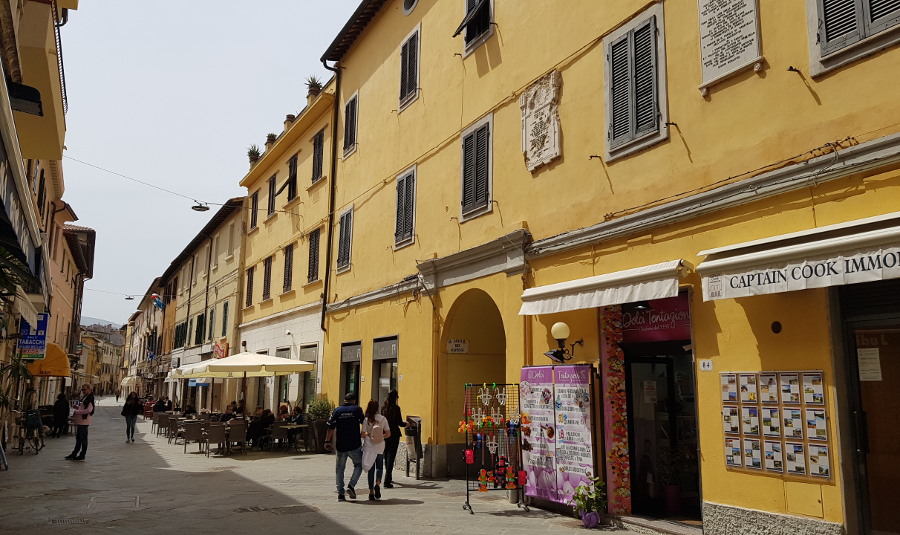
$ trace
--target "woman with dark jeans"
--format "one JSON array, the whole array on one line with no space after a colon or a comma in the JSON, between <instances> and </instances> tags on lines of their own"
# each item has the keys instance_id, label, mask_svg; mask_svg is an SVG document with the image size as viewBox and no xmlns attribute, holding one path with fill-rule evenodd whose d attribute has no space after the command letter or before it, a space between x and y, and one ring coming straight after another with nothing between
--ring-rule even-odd
<instances>
[{"instance_id":1,"label":"woman with dark jeans","mask_svg":"<svg viewBox=\"0 0 900 535\"><path fill-rule=\"evenodd\" d=\"M122 409L121 415L125 417L126 423L126 443L130 442L134 442L134 435L137 417L143 413L143 406L139 401L136 393L132 392L128 396Z\"/></svg>"},{"instance_id":2,"label":"woman with dark jeans","mask_svg":"<svg viewBox=\"0 0 900 535\"><path fill-rule=\"evenodd\" d=\"M384 488L393 488L392 479L392 473L401 435L400 430L401 427L407 427L402 415L401 410L397 403L399 396L397 390L391 390L382 407L381 413L388 421L390 432L390 436L385 439L384 464Z\"/></svg>"}]
</instances>

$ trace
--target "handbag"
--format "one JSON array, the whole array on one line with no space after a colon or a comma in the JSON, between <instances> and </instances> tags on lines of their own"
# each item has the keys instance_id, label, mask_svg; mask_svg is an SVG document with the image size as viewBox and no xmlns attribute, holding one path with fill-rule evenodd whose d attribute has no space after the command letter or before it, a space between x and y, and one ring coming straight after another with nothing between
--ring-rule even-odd
<instances>
[{"instance_id":1,"label":"handbag","mask_svg":"<svg viewBox=\"0 0 900 535\"><path fill-rule=\"evenodd\" d=\"M121 416L128 416L127 413L127 406L123 406L121 413Z\"/></svg>"}]
</instances>

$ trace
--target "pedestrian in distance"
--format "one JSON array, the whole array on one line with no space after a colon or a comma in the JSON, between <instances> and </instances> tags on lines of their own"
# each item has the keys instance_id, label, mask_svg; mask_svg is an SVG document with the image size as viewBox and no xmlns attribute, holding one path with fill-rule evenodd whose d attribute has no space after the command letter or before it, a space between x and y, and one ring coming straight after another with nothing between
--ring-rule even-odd
<instances>
[{"instance_id":1,"label":"pedestrian in distance","mask_svg":"<svg viewBox=\"0 0 900 535\"><path fill-rule=\"evenodd\" d=\"M397 390L391 390L389 393L382 406L381 413L387 420L389 427L390 433L385 440L384 461L385 465L384 484L384 488L393 488L392 472L401 436L400 427L407 427L401 411L397 403L399 396Z\"/></svg>"},{"instance_id":2,"label":"pedestrian in distance","mask_svg":"<svg viewBox=\"0 0 900 535\"><path fill-rule=\"evenodd\" d=\"M131 392L126 399L121 412L121 415L125 417L126 423L126 443L130 442L134 443L134 434L136 425L137 417L143 413L143 407L139 401L136 392Z\"/></svg>"},{"instance_id":3,"label":"pedestrian in distance","mask_svg":"<svg viewBox=\"0 0 900 535\"><path fill-rule=\"evenodd\" d=\"M74 418L76 426L76 439L75 448L71 454L65 458L69 460L81 461L85 459L88 443L88 431L95 408L95 402L92 388L90 384L85 384L81 387L82 399L76 403L74 414Z\"/></svg>"},{"instance_id":4,"label":"pedestrian in distance","mask_svg":"<svg viewBox=\"0 0 900 535\"><path fill-rule=\"evenodd\" d=\"M391 435L387 419L382 415L378 413L379 408L377 400L370 400L367 405L362 431L363 443L363 470L367 470L367 476L370 501L380 499L381 495L380 488L383 471L383 464L385 445L385 439Z\"/></svg>"},{"instance_id":5,"label":"pedestrian in distance","mask_svg":"<svg viewBox=\"0 0 900 535\"><path fill-rule=\"evenodd\" d=\"M121 394L121 390L119 389L118 388L115 392L116 402L118 403Z\"/></svg>"},{"instance_id":6,"label":"pedestrian in distance","mask_svg":"<svg viewBox=\"0 0 900 535\"><path fill-rule=\"evenodd\" d=\"M356 404L357 396L353 393L347 393L343 405L335 409L326 424L328 428L325 439L325 446L326 450L336 449L336 484L338 496L338 501L345 501L344 477L347 459L351 460L353 464L353 471L345 493L352 499L356 499L355 487L362 473L362 444L360 426L365 417L361 407ZM336 431L336 446L332 445L332 439Z\"/></svg>"},{"instance_id":7,"label":"pedestrian in distance","mask_svg":"<svg viewBox=\"0 0 900 535\"><path fill-rule=\"evenodd\" d=\"M54 428L52 436L58 438L64 434L68 434L68 420L70 413L70 406L64 393L59 393L53 407L53 418Z\"/></svg>"}]
</instances>

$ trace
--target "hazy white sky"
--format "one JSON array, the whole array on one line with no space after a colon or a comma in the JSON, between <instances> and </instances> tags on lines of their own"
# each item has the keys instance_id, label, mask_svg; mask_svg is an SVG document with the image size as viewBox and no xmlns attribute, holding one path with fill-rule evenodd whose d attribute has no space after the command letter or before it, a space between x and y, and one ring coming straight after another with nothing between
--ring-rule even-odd
<instances>
[{"instance_id":1,"label":"hazy white sky","mask_svg":"<svg viewBox=\"0 0 900 535\"><path fill-rule=\"evenodd\" d=\"M157 0L150 3L131 0L82 0L61 32L69 107L63 168L66 191L63 197L80 217L76 224L97 230L94 277L85 284L83 315L124 324L150 285L208 221L226 199L247 194L238 184L249 169L246 149L252 144L263 146L267 132L281 133L285 115L300 111L306 103L304 80L314 74L325 82L332 74L321 65L320 57L359 4L359 0L189 0ZM210 212L192 212L193 201L142 185L91 166L97 166L210 204Z\"/></svg>"}]
</instances>

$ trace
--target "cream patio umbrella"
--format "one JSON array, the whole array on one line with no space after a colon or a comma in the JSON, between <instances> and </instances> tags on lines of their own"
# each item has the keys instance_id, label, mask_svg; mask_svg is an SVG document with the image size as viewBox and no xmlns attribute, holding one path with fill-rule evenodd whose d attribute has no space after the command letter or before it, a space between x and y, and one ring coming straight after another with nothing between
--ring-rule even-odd
<instances>
[{"instance_id":1,"label":"cream patio umbrella","mask_svg":"<svg viewBox=\"0 0 900 535\"><path fill-rule=\"evenodd\" d=\"M220 359L211 359L193 365L189 368L180 372L179 378L213 377L236 378L279 376L315 370L315 364L307 361L295 360L268 355L243 352ZM242 383L242 395L246 400L246 382L245 379Z\"/></svg>"}]
</instances>

